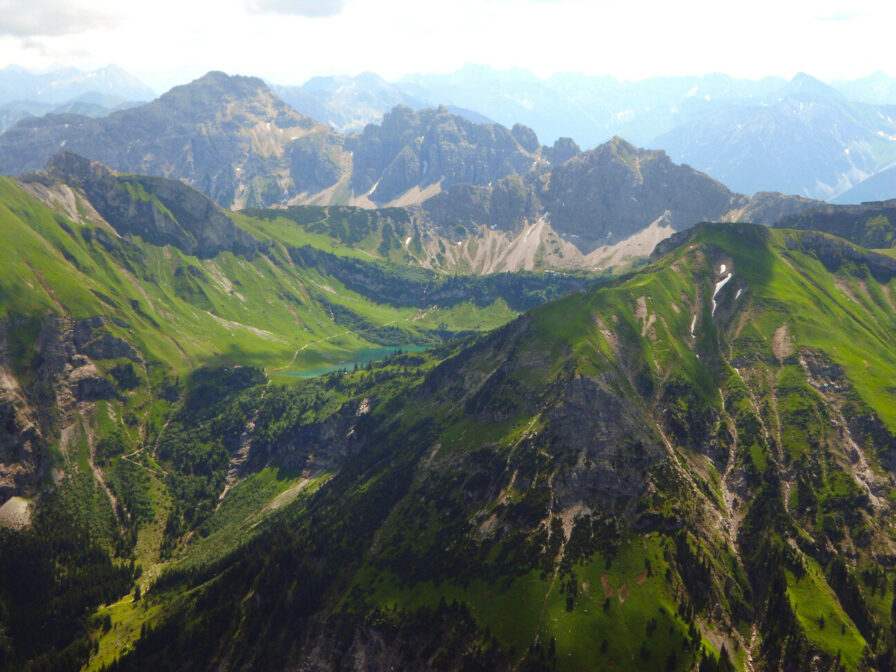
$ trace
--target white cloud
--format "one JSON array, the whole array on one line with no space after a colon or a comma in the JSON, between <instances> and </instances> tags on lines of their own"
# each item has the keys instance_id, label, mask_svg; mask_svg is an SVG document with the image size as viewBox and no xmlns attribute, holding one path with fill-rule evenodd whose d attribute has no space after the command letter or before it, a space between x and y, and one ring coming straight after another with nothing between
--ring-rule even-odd
<instances>
[{"instance_id":1,"label":"white cloud","mask_svg":"<svg viewBox=\"0 0 896 672\"><path fill-rule=\"evenodd\" d=\"M831 14L817 17L817 20L822 21L842 22L851 21L862 16L860 12L845 10L840 10Z\"/></svg>"},{"instance_id":2,"label":"white cloud","mask_svg":"<svg viewBox=\"0 0 896 672\"><path fill-rule=\"evenodd\" d=\"M629 80L661 75L725 72L737 77L790 76L801 70L823 79L859 77L879 69L893 71L891 26L896 25L896 4L865 0L792 0L755 0L750 5L704 0L634 0L611 3L582 0L333 0L155 0L152 4L119 0L0 0L0 67L14 63L35 69L63 63L88 70L115 62L161 91L214 69L261 76L276 83L299 84L314 75L347 74L374 71L390 80L411 72L451 72L471 61L503 69L519 67L543 76L556 72L609 74ZM847 21L819 20L824 17L846 17L845 11L856 15ZM33 38L29 50L15 35Z\"/></svg>"},{"instance_id":3,"label":"white cloud","mask_svg":"<svg viewBox=\"0 0 896 672\"><path fill-rule=\"evenodd\" d=\"M249 0L248 6L251 11L310 17L322 17L339 15L345 7L345 0Z\"/></svg>"},{"instance_id":4,"label":"white cloud","mask_svg":"<svg viewBox=\"0 0 896 672\"><path fill-rule=\"evenodd\" d=\"M99 28L107 28L117 23L121 18L107 7L97 7L95 3L78 4L65 0L0 0L0 35L12 35L25 38L40 36L57 36L78 33Z\"/></svg>"}]
</instances>

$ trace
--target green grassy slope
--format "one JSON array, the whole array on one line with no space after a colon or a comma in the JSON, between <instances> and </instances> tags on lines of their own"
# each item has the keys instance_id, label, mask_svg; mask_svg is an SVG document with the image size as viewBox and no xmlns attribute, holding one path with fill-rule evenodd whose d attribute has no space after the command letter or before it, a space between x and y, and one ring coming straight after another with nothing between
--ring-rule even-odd
<instances>
[{"instance_id":1,"label":"green grassy slope","mask_svg":"<svg viewBox=\"0 0 896 672\"><path fill-rule=\"evenodd\" d=\"M51 182L24 186L13 179L0 178L0 345L0 410L5 434L0 442L0 484L4 498L17 493L29 499L35 522L19 543L17 534L0 529L0 544L25 554L7 553L0 572L10 586L28 566L28 553L56 542L39 520L67 515L73 535L85 535L89 551L127 570L101 591L81 591L54 614L88 627L82 612L134 580L145 583L169 560L184 555L202 562L218 558L293 497L315 491L334 467L325 464L309 476L290 466L267 472L263 461L239 472L239 437L252 416L243 414L225 440L218 424L203 426L201 441L175 416L198 369L242 371L265 367L275 381L291 380L277 375L351 361L355 354L388 345L434 347L455 334L493 329L516 317L522 309L593 281L585 276L503 275L490 278L448 277L368 255L327 236L309 237L288 221L234 215L233 221L258 242L257 252L188 255L173 245L157 246L135 236L122 236L98 217L82 193ZM83 639L53 639L47 630L32 627L55 608L49 600L28 608L30 617L7 629L9 609L15 612L19 597L0 588L0 631L11 633L13 656L0 659L14 668L41 652L70 664L84 658ZM39 551L63 567L77 558L62 547ZM67 579L48 572L40 576L50 588ZM157 203L145 189L131 194L143 203ZM322 254L325 261L303 262L302 251ZM218 509L217 500L227 486L229 498ZM292 493L278 506L271 503L285 492ZM158 205L170 221L175 212ZM59 498L44 497L50 490L63 493ZM196 533L196 544L184 542ZM329 388L316 393L328 398Z\"/></svg>"},{"instance_id":2,"label":"green grassy slope","mask_svg":"<svg viewBox=\"0 0 896 672\"><path fill-rule=\"evenodd\" d=\"M540 307L489 335L427 355L409 355L372 368L283 389L278 395L251 387L235 404L265 428L256 446L279 463L327 475L317 490L256 527L259 535L216 564L177 558L144 598L147 615L163 604L165 613L142 636L119 669L147 669L176 660L179 669L261 667L285 660L333 669L349 655L409 669L654 670L888 669L893 657L893 536L894 400L891 386L896 312L890 298L896 272L880 258L835 238L743 225L713 225L679 236L668 253L636 274ZM343 437L324 452L303 452L296 437L314 437L322 421ZM210 410L222 423L232 411Z\"/></svg>"},{"instance_id":3,"label":"green grassy slope","mask_svg":"<svg viewBox=\"0 0 896 672\"><path fill-rule=\"evenodd\" d=\"M208 260L187 256L172 246L160 247L121 237L101 226L73 221L23 193L13 180L3 179L0 189L4 262L10 270L0 281L2 316L62 312L75 319L113 313L133 327L137 349L182 371L224 355L238 362L276 367L313 365L375 344L432 344L451 331L482 330L498 326L517 314L497 292L478 303L451 302L442 307L421 301L415 306L378 301L378 296L350 289L318 268L297 266L289 251L306 245L328 251L333 259L354 258L373 268L390 282L401 285L400 266L391 266L324 234L308 234L288 220L234 216L236 222L263 244L263 253L247 256L224 252ZM417 282L433 284L439 276L421 270Z\"/></svg>"}]
</instances>

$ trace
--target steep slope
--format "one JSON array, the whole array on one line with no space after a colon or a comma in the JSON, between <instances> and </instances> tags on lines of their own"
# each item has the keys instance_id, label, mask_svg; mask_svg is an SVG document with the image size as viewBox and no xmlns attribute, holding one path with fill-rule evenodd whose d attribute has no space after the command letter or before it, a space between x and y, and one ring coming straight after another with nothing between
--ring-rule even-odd
<instances>
[{"instance_id":1,"label":"steep slope","mask_svg":"<svg viewBox=\"0 0 896 672\"><path fill-rule=\"evenodd\" d=\"M835 235L867 248L883 249L896 247L896 199L884 202L871 202L860 205L828 205L815 207L781 219L776 223L775 227L821 231Z\"/></svg>"},{"instance_id":2,"label":"steep slope","mask_svg":"<svg viewBox=\"0 0 896 672\"><path fill-rule=\"evenodd\" d=\"M7 174L17 174L41 168L52 155L64 149L78 153L118 170L184 179L225 207L242 204L268 204L286 199L289 194L319 190L337 181L344 167L341 139L328 128L300 115L276 98L260 79L213 72L189 84L175 88L149 104L118 112L101 119L90 119L75 115L63 115L24 120L0 137L0 169Z\"/></svg>"},{"instance_id":3,"label":"steep slope","mask_svg":"<svg viewBox=\"0 0 896 672\"><path fill-rule=\"evenodd\" d=\"M675 165L664 153L637 149L620 138L615 138L604 145L573 158L552 171L543 198L555 229L567 236L581 239L584 250L599 244L619 242L638 232L644 225L665 215L670 225L677 230L698 222L718 219L733 208L742 197L731 192L722 184L688 167Z\"/></svg>"},{"instance_id":4,"label":"steep slope","mask_svg":"<svg viewBox=\"0 0 896 672\"><path fill-rule=\"evenodd\" d=\"M37 183L49 188L60 182L74 189L81 190L97 213L120 234L138 236L157 246L172 245L188 255L211 257L226 251L250 256L260 248L256 240L236 226L219 207L198 191L178 181L165 178L115 174L109 168L67 151L52 158L43 173L26 175L22 180L26 184Z\"/></svg>"},{"instance_id":5,"label":"steep slope","mask_svg":"<svg viewBox=\"0 0 896 672\"><path fill-rule=\"evenodd\" d=\"M529 234L542 219L547 222L553 235L537 241L553 264L561 267L571 262L587 267L602 255L582 260L600 248L619 245L647 232L652 227L661 227L669 234L703 221L722 220L771 224L782 216L810 207L818 202L799 197L765 192L751 198L731 191L718 181L687 166L673 163L663 151L639 149L618 137L592 150L574 154L561 163L550 168L504 179L485 187L458 186L427 200L422 206L431 221L442 231L461 230L475 231L477 227ZM574 250L563 250L563 243L573 246Z\"/></svg>"},{"instance_id":6,"label":"steep slope","mask_svg":"<svg viewBox=\"0 0 896 672\"><path fill-rule=\"evenodd\" d=\"M203 363L229 361L295 371L351 362L356 352L390 346L433 345L452 332L490 328L549 298L591 282L587 276L518 275L481 278L443 276L390 261L389 252L403 249L397 237L413 227L401 211L374 217L355 211L323 221L324 231L334 226L334 237L300 229L287 219L228 215L200 193L176 180L120 174L75 155L65 153L52 160L46 171L0 183L0 210L7 272L0 281L0 393L6 432L0 446L0 485L4 503L10 495L35 494L40 479L53 471L52 445L66 454L66 428L88 422L90 402L102 400L139 415L150 413L160 389L171 386L169 378ZM337 235L343 231L355 241L366 239L383 254L380 262L342 242ZM117 379L127 370L127 384Z\"/></svg>"},{"instance_id":7,"label":"steep slope","mask_svg":"<svg viewBox=\"0 0 896 672\"><path fill-rule=\"evenodd\" d=\"M443 107L416 113L406 107L397 107L384 117L381 125L368 125L360 135L346 144L354 153L354 164L351 184L355 194L363 194L376 204L393 202L410 189L417 189L424 194L437 193L439 188L461 183L483 185L508 175L526 173L539 162L540 146L536 136L531 130L519 125L509 129L499 125L478 125L450 113Z\"/></svg>"},{"instance_id":8,"label":"steep slope","mask_svg":"<svg viewBox=\"0 0 896 672\"><path fill-rule=\"evenodd\" d=\"M849 102L834 89L806 75L800 74L763 104L739 105L713 110L694 117L675 129L654 139L650 144L665 149L674 160L684 162L713 176L738 191L749 193L771 190L794 193L813 198L829 199L837 196L892 162L896 155L896 111L891 107Z\"/></svg>"},{"instance_id":9,"label":"steep slope","mask_svg":"<svg viewBox=\"0 0 896 672\"><path fill-rule=\"evenodd\" d=\"M61 151L73 151L118 170L183 179L226 208L258 207L289 203L380 205L392 203L417 203L444 186L462 182L483 185L512 173L527 171L540 157L540 148L533 132L520 126L510 130L495 124L475 124L442 108L417 113L399 106L378 125L369 125L360 135L344 136L294 111L257 78L233 76L214 71L186 85L176 87L153 102L96 119L67 114L25 119L0 136L0 172L15 175L41 168L51 156Z\"/></svg>"},{"instance_id":10,"label":"steep slope","mask_svg":"<svg viewBox=\"0 0 896 672\"><path fill-rule=\"evenodd\" d=\"M895 262L830 236L736 224L698 227L670 238L647 268L613 284L540 307L488 336L436 353L441 365L396 359L390 376L361 371L329 382L343 406L330 417L353 418L351 430L312 454L301 452L301 436L319 435L302 386L270 397L258 386L239 398L240 412L275 430L258 439L260 464L310 466L326 455L331 479L268 524L254 539L217 564L176 563L150 590L148 603L126 607L130 623L149 619L133 649L115 669L153 669L176 660L176 669L243 669L276 665L284 669L485 669L776 670L888 669L892 660L892 476L896 420L890 382L896 370ZM110 661L105 644L93 665Z\"/></svg>"}]
</instances>

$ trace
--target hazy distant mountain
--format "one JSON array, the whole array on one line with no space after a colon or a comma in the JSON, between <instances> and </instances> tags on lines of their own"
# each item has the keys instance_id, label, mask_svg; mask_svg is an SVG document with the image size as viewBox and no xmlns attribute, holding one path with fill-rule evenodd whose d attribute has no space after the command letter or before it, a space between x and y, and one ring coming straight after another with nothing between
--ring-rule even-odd
<instances>
[{"instance_id":1,"label":"hazy distant mountain","mask_svg":"<svg viewBox=\"0 0 896 672\"><path fill-rule=\"evenodd\" d=\"M417 113L407 107L398 107L379 125L368 125L362 133L346 137L296 111L277 97L260 79L211 73L189 84L174 88L154 102L97 119L71 114L24 120L0 136L0 172L17 174L41 168L51 156L61 151L72 151L121 171L145 173L184 179L225 207L265 206L286 203L385 205L394 201L417 202L447 186L461 182L485 185L508 174L525 171L542 158L537 136L528 128L476 124L441 108ZM567 158L568 152L562 146L550 155Z\"/></svg>"},{"instance_id":2,"label":"hazy distant mountain","mask_svg":"<svg viewBox=\"0 0 896 672\"><path fill-rule=\"evenodd\" d=\"M0 105L0 133L15 125L20 120L29 117L38 117L47 114L78 114L90 117L103 117L114 111L130 108L141 104L140 102L127 100L114 95L94 93L87 93L70 100L56 105L34 101L16 101Z\"/></svg>"},{"instance_id":3,"label":"hazy distant mountain","mask_svg":"<svg viewBox=\"0 0 896 672\"><path fill-rule=\"evenodd\" d=\"M310 116L333 127L343 133L362 130L368 123L380 123L387 112L400 105L419 110L441 105L445 102L436 98L419 98L406 92L401 86L386 81L377 74L368 72L354 77L342 76L315 77L301 86L285 86L271 85L272 90L282 99L300 113ZM479 112L454 105L444 105L448 111L478 124L491 124L496 123Z\"/></svg>"},{"instance_id":4,"label":"hazy distant mountain","mask_svg":"<svg viewBox=\"0 0 896 672\"><path fill-rule=\"evenodd\" d=\"M868 76L853 81L843 80L835 80L831 84L849 99L855 101L881 105L896 105L896 78L891 77L880 70Z\"/></svg>"},{"instance_id":5,"label":"hazy distant mountain","mask_svg":"<svg viewBox=\"0 0 896 672\"><path fill-rule=\"evenodd\" d=\"M666 149L674 160L686 163L717 178L738 191L749 193L765 190L775 190L823 199L833 198L859 183L896 158L896 108L849 102L838 90L801 73L778 92L755 104L729 106L697 115L674 130L656 138L650 145Z\"/></svg>"},{"instance_id":6,"label":"hazy distant mountain","mask_svg":"<svg viewBox=\"0 0 896 672\"><path fill-rule=\"evenodd\" d=\"M427 106L423 102L408 95L399 88L373 73L364 73L355 77L341 76L315 77L301 86L271 86L272 90L285 102L301 113L328 124L343 132L363 129L367 124L381 121L383 114L397 105L405 105L416 109Z\"/></svg>"},{"instance_id":7,"label":"hazy distant mountain","mask_svg":"<svg viewBox=\"0 0 896 672\"><path fill-rule=\"evenodd\" d=\"M831 201L841 204L853 204L867 202L888 200L896 197L896 165L875 174L839 195Z\"/></svg>"},{"instance_id":8,"label":"hazy distant mountain","mask_svg":"<svg viewBox=\"0 0 896 672\"><path fill-rule=\"evenodd\" d=\"M531 126L543 140L551 142L558 137L569 136L585 147L592 147L616 135L625 137L638 144L644 144L697 113L722 106L732 101L757 99L779 88L786 81L776 78L753 80L738 80L725 75L710 75L702 77L661 77L632 82L605 76L598 77L572 73L560 73L542 80L526 70L515 69L500 71L487 66L467 65L456 72L444 75L408 75L396 84L405 91L419 98L441 103L451 103L476 110L506 125L518 122Z\"/></svg>"},{"instance_id":9,"label":"hazy distant mountain","mask_svg":"<svg viewBox=\"0 0 896 672\"><path fill-rule=\"evenodd\" d=\"M88 72L70 68L56 70L46 73L34 73L17 66L9 66L0 70L0 104L24 100L56 104L69 101L85 94L97 94L116 97L122 100L148 101L156 97L155 92L137 79L119 67L112 65Z\"/></svg>"},{"instance_id":10,"label":"hazy distant mountain","mask_svg":"<svg viewBox=\"0 0 896 672\"><path fill-rule=\"evenodd\" d=\"M588 147L588 139L584 139L578 129L592 125L588 112L571 107L554 93L544 82L528 71L517 69L498 71L487 66L467 65L454 73L437 75L409 75L399 80L398 86L416 98L474 110L505 125L521 123L534 129L539 136L551 142L560 136L569 136Z\"/></svg>"}]
</instances>

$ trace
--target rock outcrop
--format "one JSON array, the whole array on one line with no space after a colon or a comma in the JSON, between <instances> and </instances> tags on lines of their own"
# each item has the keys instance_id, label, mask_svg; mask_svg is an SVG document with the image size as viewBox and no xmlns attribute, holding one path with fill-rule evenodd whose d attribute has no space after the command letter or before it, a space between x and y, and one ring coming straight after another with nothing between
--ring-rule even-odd
<instances>
[{"instance_id":1,"label":"rock outcrop","mask_svg":"<svg viewBox=\"0 0 896 672\"><path fill-rule=\"evenodd\" d=\"M314 151L340 153L341 136L333 136L332 129L296 112L276 97L260 79L211 72L193 82L175 88L150 103L96 119L71 114L25 119L0 137L0 172L16 175L42 168L50 157L63 150L73 151L121 171L183 179L223 206L265 205L280 202L292 194L309 191L304 168L294 175L290 167L304 162L292 160L294 141L304 139L295 149L302 156ZM319 143L309 141L308 136L319 137Z\"/></svg>"},{"instance_id":2,"label":"rock outcrop","mask_svg":"<svg viewBox=\"0 0 896 672\"><path fill-rule=\"evenodd\" d=\"M511 130L499 125L479 125L451 113L444 107L416 112L407 107L398 106L385 116L381 125L368 125L362 133L347 140L346 147L354 152L354 165L351 183L356 194L366 194L375 203L389 203L414 187L422 189L439 184L444 188L457 184L484 185L511 174L525 173L538 159L538 140L530 129L517 125Z\"/></svg>"},{"instance_id":3,"label":"rock outcrop","mask_svg":"<svg viewBox=\"0 0 896 672\"><path fill-rule=\"evenodd\" d=\"M118 320L98 316L76 321L59 314L28 320L12 317L0 321L0 503L13 496L32 493L32 489L51 467L50 446L59 440L61 430L71 423L80 403L122 398L113 381L104 375L94 360L126 358L136 362L142 361L135 347L125 339L110 332L109 327L114 324L120 332L127 327ZM33 343L26 343L30 333L36 333Z\"/></svg>"},{"instance_id":4,"label":"rock outcrop","mask_svg":"<svg viewBox=\"0 0 896 672\"><path fill-rule=\"evenodd\" d=\"M891 248L896 246L896 199L887 201L864 203L860 205L840 205L818 204L814 207L779 219L775 227L795 229L823 231L846 239L867 248Z\"/></svg>"},{"instance_id":5,"label":"rock outcrop","mask_svg":"<svg viewBox=\"0 0 896 672\"><path fill-rule=\"evenodd\" d=\"M258 249L258 244L249 234L238 228L222 210L201 192L179 181L160 177L121 175L101 164L70 152L65 152L51 158L43 172L26 175L22 181L59 181L82 191L96 211L121 235L136 235L155 245L173 245L187 254L209 257L226 250L239 254L251 254Z\"/></svg>"}]
</instances>

